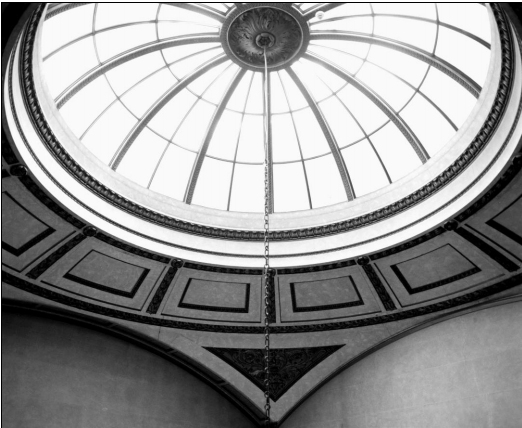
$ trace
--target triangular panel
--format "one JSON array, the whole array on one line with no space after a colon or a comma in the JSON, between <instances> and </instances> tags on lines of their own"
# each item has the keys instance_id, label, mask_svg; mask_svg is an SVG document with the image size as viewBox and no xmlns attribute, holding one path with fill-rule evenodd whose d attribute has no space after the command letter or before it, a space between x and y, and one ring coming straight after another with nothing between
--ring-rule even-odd
<instances>
[{"instance_id":1,"label":"triangular panel","mask_svg":"<svg viewBox=\"0 0 522 428\"><path fill-rule=\"evenodd\" d=\"M344 345L303 348L296 348L270 349L270 398L275 402L292 386L302 377L314 367L339 349ZM241 373L262 390L264 390L264 349L218 348L206 347L204 348L229 364Z\"/></svg>"}]
</instances>

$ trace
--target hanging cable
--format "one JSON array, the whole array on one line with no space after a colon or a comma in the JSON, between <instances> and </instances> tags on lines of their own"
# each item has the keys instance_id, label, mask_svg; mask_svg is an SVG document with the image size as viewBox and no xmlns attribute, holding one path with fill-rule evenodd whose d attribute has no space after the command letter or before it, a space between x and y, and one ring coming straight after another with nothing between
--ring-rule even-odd
<instances>
[{"instance_id":1,"label":"hanging cable","mask_svg":"<svg viewBox=\"0 0 522 428\"><path fill-rule=\"evenodd\" d=\"M269 144L268 146L269 132L268 103L268 73L266 51L266 46L264 46L264 80L263 84L264 88L264 140L265 158L264 162L265 170L265 176L264 180L265 190L264 223L264 286L265 318L265 329L264 333L265 337L265 389L264 393L265 397L265 423L268 427L270 423L270 364L270 283L269 250L269 200L270 196L269 191Z\"/></svg>"}]
</instances>

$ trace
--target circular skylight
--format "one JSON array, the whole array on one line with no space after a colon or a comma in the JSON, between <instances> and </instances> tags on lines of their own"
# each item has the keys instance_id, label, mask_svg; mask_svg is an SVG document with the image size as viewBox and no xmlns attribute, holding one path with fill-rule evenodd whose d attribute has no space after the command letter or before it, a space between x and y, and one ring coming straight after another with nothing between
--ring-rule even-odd
<instances>
[{"instance_id":1,"label":"circular skylight","mask_svg":"<svg viewBox=\"0 0 522 428\"><path fill-rule=\"evenodd\" d=\"M270 33L280 54L269 67L269 117L271 125L271 164L273 208L276 213L319 208L360 198L396 182L427 163L458 133L476 104L487 75L490 61L491 30L487 8L480 4L267 3L254 6L223 3L115 4L79 4L65 9L58 4L49 6L43 29L41 51L45 80L61 116L79 141L110 168L143 187L188 204L239 212L262 212L264 206L263 73L254 60L237 50L236 42L245 16L283 14L283 22L266 20L251 32ZM287 34L293 27L298 38Z\"/></svg>"}]
</instances>

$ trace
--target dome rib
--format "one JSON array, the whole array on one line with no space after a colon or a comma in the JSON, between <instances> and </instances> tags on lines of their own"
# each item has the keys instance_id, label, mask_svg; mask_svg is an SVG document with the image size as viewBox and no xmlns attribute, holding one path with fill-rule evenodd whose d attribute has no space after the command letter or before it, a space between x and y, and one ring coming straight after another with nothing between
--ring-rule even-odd
<instances>
[{"instance_id":1,"label":"dome rib","mask_svg":"<svg viewBox=\"0 0 522 428\"><path fill-rule=\"evenodd\" d=\"M175 96L196 79L214 67L224 62L228 59L224 53L218 55L190 73L177 83L151 106L139 122L135 125L126 138L122 143L108 165L114 170L117 169L120 163L132 144L140 133L155 115Z\"/></svg>"},{"instance_id":2,"label":"dome rib","mask_svg":"<svg viewBox=\"0 0 522 428\"><path fill-rule=\"evenodd\" d=\"M436 56L416 47L397 41L377 36L371 36L359 33L353 33L345 31L310 31L310 40L336 40L360 42L381 46L401 52L411 56L418 60L422 61L441 71L461 85L472 94L475 98L479 97L481 87L472 79L460 70L446 61Z\"/></svg>"},{"instance_id":3,"label":"dome rib","mask_svg":"<svg viewBox=\"0 0 522 428\"><path fill-rule=\"evenodd\" d=\"M355 196L353 186L350 178L349 173L343 158L340 152L339 147L334 136L329 127L312 95L301 80L297 75L294 70L290 67L287 72L293 80L307 101L312 111L322 130L338 168L347 198L348 201L354 200Z\"/></svg>"},{"instance_id":4,"label":"dome rib","mask_svg":"<svg viewBox=\"0 0 522 428\"><path fill-rule=\"evenodd\" d=\"M348 74L338 66L315 54L309 53L305 53L303 57L322 66L326 69L347 81L360 91L380 109L395 125L401 132L410 144L422 163L426 163L430 157L423 145L406 123L389 105L384 99L372 90L365 84L355 77Z\"/></svg>"},{"instance_id":5,"label":"dome rib","mask_svg":"<svg viewBox=\"0 0 522 428\"><path fill-rule=\"evenodd\" d=\"M244 76L247 70L240 68L226 90L208 126L206 133L195 161L193 167L186 190L184 200L187 204L191 204L194 193L201 168L207 152L209 144L220 119L224 111L227 104L241 80Z\"/></svg>"}]
</instances>

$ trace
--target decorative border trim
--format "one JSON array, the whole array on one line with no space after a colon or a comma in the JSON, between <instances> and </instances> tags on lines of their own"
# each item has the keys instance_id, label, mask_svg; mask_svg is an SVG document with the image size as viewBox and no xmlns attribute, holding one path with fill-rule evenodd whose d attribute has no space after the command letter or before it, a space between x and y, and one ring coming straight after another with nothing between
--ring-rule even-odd
<instances>
[{"instance_id":1,"label":"decorative border trim","mask_svg":"<svg viewBox=\"0 0 522 428\"><path fill-rule=\"evenodd\" d=\"M295 283L290 283L290 288L292 304L292 309L294 313L307 312L321 311L335 309L340 309L344 308L364 305L364 303L361 296L351 275L349 275L341 278L348 278L352 285L357 295L358 299L354 301L351 301L342 303L314 306L298 307L297 305L295 289L295 284L299 284L299 282ZM315 282L320 282L318 281L312 281Z\"/></svg>"},{"instance_id":2,"label":"decorative border trim","mask_svg":"<svg viewBox=\"0 0 522 428\"><path fill-rule=\"evenodd\" d=\"M271 232L270 240L279 241L306 239L342 233L378 222L400 213L423 201L449 183L463 171L487 144L496 130L505 112L512 88L514 71L513 40L505 13L498 4L491 5L500 36L501 50L501 73L498 90L492 107L480 131L465 151L439 176L423 187L397 202L365 215L328 225L303 229ZM46 120L36 95L32 65L34 42L38 25L43 14L44 6L40 5L31 17L24 33L20 61L20 80L24 101L32 121L42 140L55 157L73 177L100 197L113 205L142 219L178 231L220 239L258 241L263 240L263 232L235 230L204 226L180 220L152 211L125 198L103 185L80 166L66 151L54 134Z\"/></svg>"},{"instance_id":3,"label":"decorative border trim","mask_svg":"<svg viewBox=\"0 0 522 428\"><path fill-rule=\"evenodd\" d=\"M133 298L150 271L150 269L129 263L123 261L99 252L95 250L92 250L79 260L69 271L64 274L63 278L92 288L112 294L129 298ZM143 271L130 291L126 291L117 289L85 279L86 278L78 277L70 272L83 261L87 256L94 252L132 266L139 267Z\"/></svg>"},{"instance_id":4,"label":"decorative border trim","mask_svg":"<svg viewBox=\"0 0 522 428\"><path fill-rule=\"evenodd\" d=\"M156 291L153 298L150 303L146 311L151 314L156 314L162 302L165 295L174 279L177 272L183 265L183 260L175 260L171 262L171 266L165 275L160 285Z\"/></svg>"},{"instance_id":5,"label":"decorative border trim","mask_svg":"<svg viewBox=\"0 0 522 428\"><path fill-rule=\"evenodd\" d=\"M362 264L363 269L374 288L386 311L392 311L397 309L394 303L375 270L371 264Z\"/></svg>"},{"instance_id":6,"label":"decorative border trim","mask_svg":"<svg viewBox=\"0 0 522 428\"><path fill-rule=\"evenodd\" d=\"M32 279L36 279L40 276L59 260L64 256L70 251L82 242L82 241L88 237L83 233L79 233L47 257L37 265L33 269L27 273L27 276Z\"/></svg>"},{"instance_id":7,"label":"decorative border trim","mask_svg":"<svg viewBox=\"0 0 522 428\"><path fill-rule=\"evenodd\" d=\"M264 334L264 327L229 325L222 325L195 323L160 318L127 312L95 304L71 297L42 287L3 270L2 279L5 283L27 292L76 309L118 319L145 324L185 330L235 334ZM271 326L271 334L281 334L331 331L362 327L407 319L419 316L426 315L449 309L481 299L517 286L522 284L522 273L508 278L476 291L437 303L414 309L397 312L390 314L353 320L318 324L283 326Z\"/></svg>"},{"instance_id":8,"label":"decorative border trim","mask_svg":"<svg viewBox=\"0 0 522 428\"><path fill-rule=\"evenodd\" d=\"M223 307L217 306L201 305L188 303L184 303L184 299L192 280L196 278L190 278L187 282L178 305L179 308L193 309L197 310L206 311L220 312L231 313L249 313L250 293L250 283L233 283L236 284L246 285L245 292L245 296L244 307L240 308L236 307ZM211 281L199 279L200 281L211 282Z\"/></svg>"}]
</instances>

